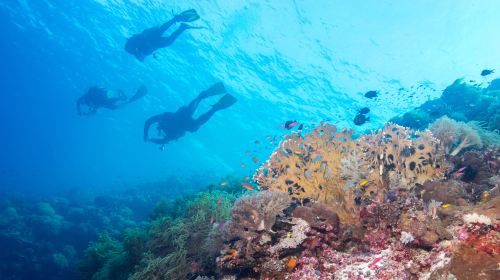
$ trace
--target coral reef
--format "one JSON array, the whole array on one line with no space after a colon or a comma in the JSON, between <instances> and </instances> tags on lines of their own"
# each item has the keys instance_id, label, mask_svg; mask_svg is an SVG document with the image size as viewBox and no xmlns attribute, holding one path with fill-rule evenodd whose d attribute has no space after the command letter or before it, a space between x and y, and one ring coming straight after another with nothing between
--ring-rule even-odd
<instances>
[{"instance_id":1,"label":"coral reef","mask_svg":"<svg viewBox=\"0 0 500 280\"><path fill-rule=\"evenodd\" d=\"M390 120L391 122L415 129L423 130L435 120L443 116L447 116L457 121L466 122L477 122L481 123L481 127L492 133L498 134L500 130L500 98L498 86L500 79L493 80L485 89L477 85L471 85L460 79L445 89L441 97L437 99L428 101L411 111Z\"/></svg>"},{"instance_id":2,"label":"coral reef","mask_svg":"<svg viewBox=\"0 0 500 280\"><path fill-rule=\"evenodd\" d=\"M237 279L469 279L497 279L500 256L500 189L500 151L494 146L477 145L472 151L471 140L477 138L478 143L487 143L477 127L444 117L425 131L416 131L391 123L376 131L354 138L352 131L339 130L328 124L321 124L306 135L293 134L287 137L256 173L254 179L259 185L259 190L241 194L222 191L213 188L195 195L161 203L152 211L150 224L146 230L136 230L124 235L123 242L104 236L90 247L82 265L82 273L94 279ZM15 210L5 209L12 220L17 216ZM48 207L41 207L43 213L54 216ZM63 266L64 261L54 256Z\"/></svg>"},{"instance_id":3,"label":"coral reef","mask_svg":"<svg viewBox=\"0 0 500 280\"><path fill-rule=\"evenodd\" d=\"M333 126L323 124L313 130L311 134L300 137L293 135L287 138L258 171L254 178L264 194L253 194L253 200L262 200L271 189L292 197L293 201L282 204L279 210L272 213L274 225L267 224L263 227L243 222L240 216L253 218L264 215L251 207L242 208L230 221L240 224L244 233L224 240L224 248L218 258L218 278L233 277L240 279L440 279L445 276L451 279L471 279L473 273L481 273L481 279L497 279L498 271L494 264L500 262L498 211L500 200L498 190L498 149L465 150L467 145L454 142L444 143L433 136L431 131L421 132L390 124L379 130L353 140L351 131L338 132ZM471 135L480 135L471 127L459 128L452 134L462 133L460 140L470 143ZM445 130L437 129L438 138L445 134Z\"/></svg>"},{"instance_id":4,"label":"coral reef","mask_svg":"<svg viewBox=\"0 0 500 280\"><path fill-rule=\"evenodd\" d=\"M55 194L35 195L9 193L0 195L0 257L2 261L0 268L0 279L28 279L33 280L52 279L56 280L77 279L79 264L89 243L105 233L107 240L113 240L120 243L119 250L110 250L110 254L101 249L102 256L112 260L103 265L100 275L101 279L108 275L116 276L107 268L118 267L115 271L130 271L129 266L137 262L140 245L131 239L133 231L126 228L137 229L146 227L151 209L163 198L168 198L170 203L184 192L191 193L199 190L204 177L183 179L171 177L163 181L142 184L120 190L103 190L97 191L90 188L78 189ZM87 266L87 271L98 272L96 267ZM91 279L88 272L83 279ZM128 258L119 258L126 253Z\"/></svg>"},{"instance_id":5,"label":"coral reef","mask_svg":"<svg viewBox=\"0 0 500 280\"><path fill-rule=\"evenodd\" d=\"M465 149L471 147L482 148L483 142L478 132L474 129L463 122L455 121L445 116L440 118L430 125L429 127L433 134L438 138L446 153L455 156Z\"/></svg>"},{"instance_id":6,"label":"coral reef","mask_svg":"<svg viewBox=\"0 0 500 280\"><path fill-rule=\"evenodd\" d=\"M433 137L430 132L415 132L400 126L388 124L382 129L360 137L356 140L352 138L353 132L345 130L339 132L335 127L328 124L322 124L304 137L293 135L288 137L271 156L271 158L258 171L254 178L262 189L274 190L287 193L294 198L315 200L325 204L333 209L344 223L348 222L355 223L363 200L376 200L381 198L386 190L393 188L410 188L415 184L442 177L442 171L446 165L443 151L438 144L438 140Z\"/></svg>"},{"instance_id":7,"label":"coral reef","mask_svg":"<svg viewBox=\"0 0 500 280\"><path fill-rule=\"evenodd\" d=\"M129 279L139 279L143 280L152 279L184 279L198 275L214 275L215 259L222 247L223 234L222 230L225 226L226 221L230 219L230 210L236 199L236 195L227 192L214 190L202 192L188 199L184 199L182 204L179 200L169 206L174 209L169 210L165 203L160 203L157 209L153 210L155 214L147 235L144 252L138 264ZM178 213L178 209L182 209L182 213Z\"/></svg>"}]
</instances>

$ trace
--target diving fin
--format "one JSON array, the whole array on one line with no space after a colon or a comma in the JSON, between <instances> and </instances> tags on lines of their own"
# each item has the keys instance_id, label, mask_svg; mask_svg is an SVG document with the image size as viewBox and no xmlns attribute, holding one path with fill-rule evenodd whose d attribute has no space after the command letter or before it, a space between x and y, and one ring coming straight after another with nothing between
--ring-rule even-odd
<instances>
[{"instance_id":1,"label":"diving fin","mask_svg":"<svg viewBox=\"0 0 500 280\"><path fill-rule=\"evenodd\" d=\"M225 94L216 104L212 105L212 109L216 110L220 110L228 108L237 102L237 99L233 96L229 94Z\"/></svg>"},{"instance_id":2,"label":"diving fin","mask_svg":"<svg viewBox=\"0 0 500 280\"><path fill-rule=\"evenodd\" d=\"M136 94L131 97L128 101L128 103L134 102L135 101L147 95L147 88L143 85L141 85L137 91Z\"/></svg>"},{"instance_id":3,"label":"diving fin","mask_svg":"<svg viewBox=\"0 0 500 280\"><path fill-rule=\"evenodd\" d=\"M225 87L222 82L218 82L206 90L200 93L200 98L205 98L217 95L219 95L223 94L227 92Z\"/></svg>"},{"instance_id":4,"label":"diving fin","mask_svg":"<svg viewBox=\"0 0 500 280\"><path fill-rule=\"evenodd\" d=\"M195 9L189 9L175 16L175 17L177 21L186 22L191 22L196 20L200 18Z\"/></svg>"}]
</instances>

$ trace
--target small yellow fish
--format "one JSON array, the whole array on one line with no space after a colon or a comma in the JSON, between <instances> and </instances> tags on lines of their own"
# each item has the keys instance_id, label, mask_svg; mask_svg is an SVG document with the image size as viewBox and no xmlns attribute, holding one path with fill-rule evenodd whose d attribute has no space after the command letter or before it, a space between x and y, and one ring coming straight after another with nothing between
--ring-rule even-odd
<instances>
[{"instance_id":1,"label":"small yellow fish","mask_svg":"<svg viewBox=\"0 0 500 280\"><path fill-rule=\"evenodd\" d=\"M441 207L444 209L448 208L448 207L452 205L450 204L443 204Z\"/></svg>"},{"instance_id":2,"label":"small yellow fish","mask_svg":"<svg viewBox=\"0 0 500 280\"><path fill-rule=\"evenodd\" d=\"M488 199L490 196L489 192L485 191L484 193L483 191L482 198L484 200L488 200Z\"/></svg>"},{"instance_id":3,"label":"small yellow fish","mask_svg":"<svg viewBox=\"0 0 500 280\"><path fill-rule=\"evenodd\" d=\"M364 186L368 184L370 182L368 180L364 180L359 183L360 186Z\"/></svg>"}]
</instances>

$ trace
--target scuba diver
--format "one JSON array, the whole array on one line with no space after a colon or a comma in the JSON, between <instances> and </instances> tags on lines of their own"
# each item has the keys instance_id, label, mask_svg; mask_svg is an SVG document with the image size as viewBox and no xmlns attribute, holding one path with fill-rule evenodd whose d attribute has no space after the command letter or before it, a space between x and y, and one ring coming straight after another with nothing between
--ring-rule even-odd
<instances>
[{"instance_id":1,"label":"scuba diver","mask_svg":"<svg viewBox=\"0 0 500 280\"><path fill-rule=\"evenodd\" d=\"M127 97L121 89L117 92L112 92L105 89L96 86L92 87L81 97L77 101L77 111L78 115L92 115L96 113L99 108L105 108L113 110L121 108L141 98L147 94L147 89L144 85L140 86L135 95L130 98Z\"/></svg>"},{"instance_id":2,"label":"scuba diver","mask_svg":"<svg viewBox=\"0 0 500 280\"><path fill-rule=\"evenodd\" d=\"M156 115L150 118L145 122L144 129L144 141L147 141L161 145L160 150L164 149L165 144L173 140L177 140L186 134L187 131L192 132L196 131L213 116L215 112L225 109L236 103L237 99L231 95L226 93L226 90L223 84L219 82L204 91L200 92L198 96L186 106L180 107L175 113L171 112L166 112L162 114ZM216 104L214 104L210 110L200 116L196 120L192 117L201 101L207 97L224 94ZM160 138L149 138L149 127L155 123L158 125L156 127Z\"/></svg>"},{"instance_id":3,"label":"scuba diver","mask_svg":"<svg viewBox=\"0 0 500 280\"><path fill-rule=\"evenodd\" d=\"M184 30L198 28L200 27L193 27L185 23L194 21L200 18L195 9L190 9L179 14L159 27L155 27L144 30L142 33L134 35L128 39L125 46L125 50L136 57L139 61L143 61L148 56L158 49L166 47L172 44L176 39ZM179 28L167 37L163 37L163 33L177 22L182 22Z\"/></svg>"}]
</instances>

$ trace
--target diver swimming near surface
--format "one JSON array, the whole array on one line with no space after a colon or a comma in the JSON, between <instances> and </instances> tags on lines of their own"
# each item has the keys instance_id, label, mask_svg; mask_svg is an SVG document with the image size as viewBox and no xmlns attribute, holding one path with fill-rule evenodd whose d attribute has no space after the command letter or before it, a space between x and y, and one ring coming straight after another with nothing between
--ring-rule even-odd
<instances>
[{"instance_id":1,"label":"diver swimming near surface","mask_svg":"<svg viewBox=\"0 0 500 280\"><path fill-rule=\"evenodd\" d=\"M96 113L99 108L104 108L113 110L121 108L141 98L147 94L147 88L143 85L138 88L136 93L129 99L121 89L116 92L109 91L106 89L95 86L90 88L86 93L77 100L77 111L78 115L92 115Z\"/></svg>"},{"instance_id":2,"label":"diver swimming near surface","mask_svg":"<svg viewBox=\"0 0 500 280\"><path fill-rule=\"evenodd\" d=\"M149 55L161 48L164 48L172 44L176 39L184 30L198 28L200 27L193 27L185 23L194 21L200 18L195 9L190 9L179 14L165 23L163 25L147 29L138 34L134 35L128 39L125 46L125 50L129 53L135 56L138 60L142 61ZM167 37L163 37L163 35L171 26L178 22L182 22L179 28Z\"/></svg>"},{"instance_id":3,"label":"diver swimming near surface","mask_svg":"<svg viewBox=\"0 0 500 280\"><path fill-rule=\"evenodd\" d=\"M215 112L228 108L238 101L234 96L228 94L223 84L220 82L215 84L208 89L199 93L199 95L186 106L182 106L175 112L166 112L162 114L156 115L150 118L145 122L144 129L144 141L147 141L161 145L161 149L163 150L165 144L173 140L177 140L186 134L186 132L195 132L213 116ZM193 115L202 100L209 97L224 94L216 104L212 105L211 109L197 118L198 119L193 119ZM157 130L160 137L158 138L149 138L149 127L156 123L157 125Z\"/></svg>"}]
</instances>

